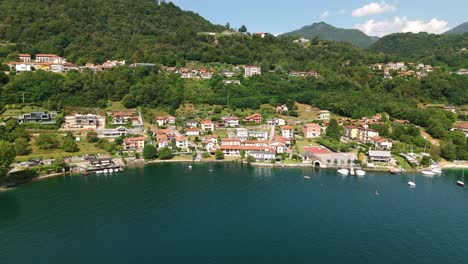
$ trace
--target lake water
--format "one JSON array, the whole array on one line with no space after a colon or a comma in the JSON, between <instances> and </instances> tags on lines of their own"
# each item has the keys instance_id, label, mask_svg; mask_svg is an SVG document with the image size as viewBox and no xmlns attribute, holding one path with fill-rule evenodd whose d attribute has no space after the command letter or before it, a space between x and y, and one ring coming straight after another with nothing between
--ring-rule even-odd
<instances>
[{"instance_id":1,"label":"lake water","mask_svg":"<svg viewBox=\"0 0 468 264\"><path fill-rule=\"evenodd\" d=\"M58 177L32 183L0 194L0 263L270 263L465 263L468 251L468 191L455 185L455 181L461 177L461 171L449 171L443 176L430 178L415 176L416 189L407 187L407 181L412 179L411 175L391 175L384 173L370 173L364 178L338 176L334 170L315 170L311 168L256 168L230 163L208 164L194 164L191 170L184 164L159 164L127 170L111 176L80 175Z\"/></svg>"}]
</instances>

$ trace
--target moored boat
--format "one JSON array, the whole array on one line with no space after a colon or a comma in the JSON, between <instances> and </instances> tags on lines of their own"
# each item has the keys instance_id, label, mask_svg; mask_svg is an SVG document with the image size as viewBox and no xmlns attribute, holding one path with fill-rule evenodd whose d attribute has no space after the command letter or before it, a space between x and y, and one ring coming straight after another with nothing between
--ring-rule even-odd
<instances>
[{"instance_id":1,"label":"moored boat","mask_svg":"<svg viewBox=\"0 0 468 264\"><path fill-rule=\"evenodd\" d=\"M464 170L463 168L462 175L462 180L459 180L455 183L458 185L462 187L465 187L464 178Z\"/></svg>"},{"instance_id":2,"label":"moored boat","mask_svg":"<svg viewBox=\"0 0 468 264\"><path fill-rule=\"evenodd\" d=\"M348 175L349 173L350 172L346 169L341 169L337 170L338 173L342 175Z\"/></svg>"},{"instance_id":3,"label":"moored boat","mask_svg":"<svg viewBox=\"0 0 468 264\"><path fill-rule=\"evenodd\" d=\"M409 181L408 184L410 187L416 187L416 185L413 181Z\"/></svg>"},{"instance_id":4,"label":"moored boat","mask_svg":"<svg viewBox=\"0 0 468 264\"><path fill-rule=\"evenodd\" d=\"M367 173L363 170L359 169L355 171L355 174L358 176L365 176L366 174Z\"/></svg>"},{"instance_id":5,"label":"moored boat","mask_svg":"<svg viewBox=\"0 0 468 264\"><path fill-rule=\"evenodd\" d=\"M421 171L422 175L427 176L434 176L435 174L435 173L429 170L425 170Z\"/></svg>"}]
</instances>

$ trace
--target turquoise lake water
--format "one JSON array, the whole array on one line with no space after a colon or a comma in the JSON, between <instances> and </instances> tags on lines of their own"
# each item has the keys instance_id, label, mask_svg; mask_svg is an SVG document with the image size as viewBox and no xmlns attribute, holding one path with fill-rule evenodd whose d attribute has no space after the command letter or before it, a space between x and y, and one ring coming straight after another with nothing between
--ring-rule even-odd
<instances>
[{"instance_id":1,"label":"turquoise lake water","mask_svg":"<svg viewBox=\"0 0 468 264\"><path fill-rule=\"evenodd\" d=\"M0 194L0 263L271 263L468 263L468 191L455 185L455 181L461 177L461 171L449 171L443 176L430 178L415 176L416 189L407 187L407 181L412 179L411 175L391 175L384 173L370 173L364 178L338 176L334 170L315 170L311 168L256 168L229 163L208 164L194 164L190 170L186 164L159 164L127 170L111 176L79 175L52 178L32 183Z\"/></svg>"}]
</instances>

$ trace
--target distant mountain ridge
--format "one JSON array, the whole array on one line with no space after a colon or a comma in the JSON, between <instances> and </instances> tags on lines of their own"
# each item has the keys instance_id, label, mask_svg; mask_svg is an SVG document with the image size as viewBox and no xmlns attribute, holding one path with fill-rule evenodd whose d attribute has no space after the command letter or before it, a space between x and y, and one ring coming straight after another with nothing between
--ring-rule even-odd
<instances>
[{"instance_id":1,"label":"distant mountain ridge","mask_svg":"<svg viewBox=\"0 0 468 264\"><path fill-rule=\"evenodd\" d=\"M450 30L442 34L461 34L468 33L468 22L465 22Z\"/></svg>"},{"instance_id":2,"label":"distant mountain ridge","mask_svg":"<svg viewBox=\"0 0 468 264\"><path fill-rule=\"evenodd\" d=\"M349 29L337 28L328 24L323 22L319 22L308 26L305 26L300 29L279 35L282 36L294 36L307 38L311 39L317 37L324 40L341 41L350 43L358 47L364 48L368 47L375 42L379 38L368 36L360 30L354 29Z\"/></svg>"}]
</instances>

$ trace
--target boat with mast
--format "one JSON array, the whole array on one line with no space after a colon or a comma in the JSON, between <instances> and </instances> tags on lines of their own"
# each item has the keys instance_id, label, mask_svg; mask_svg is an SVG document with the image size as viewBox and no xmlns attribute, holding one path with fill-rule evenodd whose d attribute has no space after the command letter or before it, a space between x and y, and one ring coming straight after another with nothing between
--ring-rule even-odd
<instances>
[{"instance_id":1,"label":"boat with mast","mask_svg":"<svg viewBox=\"0 0 468 264\"><path fill-rule=\"evenodd\" d=\"M462 175L462 180L460 181L459 179L456 183L456 184L462 187L465 187L464 178L464 170L463 168Z\"/></svg>"},{"instance_id":2,"label":"boat with mast","mask_svg":"<svg viewBox=\"0 0 468 264\"><path fill-rule=\"evenodd\" d=\"M413 170L412 181L408 181L408 184L409 186L414 188L415 186L416 188L416 185L414 181L414 172Z\"/></svg>"}]
</instances>

